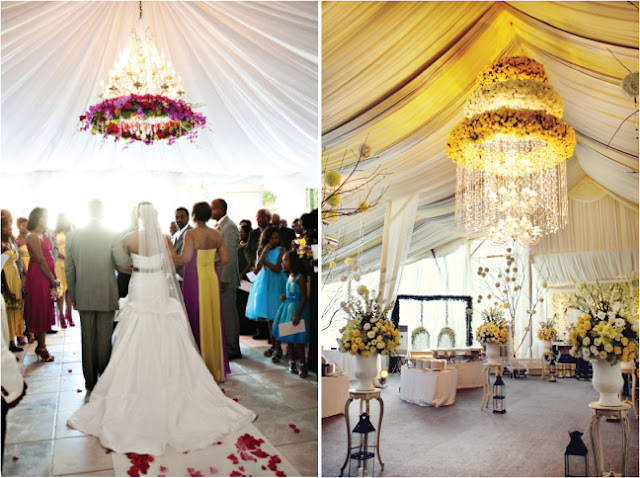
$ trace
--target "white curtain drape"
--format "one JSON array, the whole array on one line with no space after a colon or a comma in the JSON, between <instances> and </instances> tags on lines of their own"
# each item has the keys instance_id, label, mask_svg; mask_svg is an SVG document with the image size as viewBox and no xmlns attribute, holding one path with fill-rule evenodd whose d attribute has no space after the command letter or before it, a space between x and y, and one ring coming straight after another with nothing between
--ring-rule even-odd
<instances>
[{"instance_id":1,"label":"white curtain drape","mask_svg":"<svg viewBox=\"0 0 640 478\"><path fill-rule=\"evenodd\" d=\"M388 303L395 298L399 282L400 271L405 262L412 235L418 201L418 195L414 194L404 198L388 202L384 226L381 261L379 290L384 303Z\"/></svg>"},{"instance_id":2,"label":"white curtain drape","mask_svg":"<svg viewBox=\"0 0 640 478\"><path fill-rule=\"evenodd\" d=\"M308 186L317 184L318 70L318 7L316 2L253 2L143 1L143 20L150 26L155 44L182 77L186 100L198 105L195 109L206 115L208 130L201 131L196 145L181 139L172 146L135 144L126 149L110 140L101 145L101 139L86 132L76 133L78 118L92 104L96 103L101 80L106 80L117 56L123 49L138 15L138 2L83 1L44 2L2 2L2 161L14 167L4 169L9 175L37 171L125 171L136 174L152 171L182 172L204 174L221 182L260 181L266 177L285 177Z\"/></svg>"}]
</instances>

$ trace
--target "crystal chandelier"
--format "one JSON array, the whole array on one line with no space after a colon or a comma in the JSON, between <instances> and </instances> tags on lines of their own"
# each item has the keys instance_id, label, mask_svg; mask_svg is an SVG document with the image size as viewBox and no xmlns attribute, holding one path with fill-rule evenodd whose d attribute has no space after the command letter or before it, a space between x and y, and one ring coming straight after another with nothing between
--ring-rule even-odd
<instances>
[{"instance_id":1,"label":"crystal chandelier","mask_svg":"<svg viewBox=\"0 0 640 478\"><path fill-rule=\"evenodd\" d=\"M548 78L542 65L526 57L513 57L498 60L481 72L476 81L476 88L465 103L465 118L449 135L447 153L457 164L456 201L456 219L472 232L485 232L493 244L504 245L517 241L523 245L536 244L542 235L555 232L567 224L566 159L573 154L576 132L561 119L564 106L561 98L548 83Z\"/></svg>"},{"instance_id":2,"label":"crystal chandelier","mask_svg":"<svg viewBox=\"0 0 640 478\"><path fill-rule=\"evenodd\" d=\"M179 137L185 136L192 140L197 136L197 130L206 124L206 118L201 114L193 111L190 104L183 101L184 92L181 82L181 77L176 76L170 62L165 62L165 53L159 54L153 40L150 28L144 26L142 19L142 2L139 2L139 19L132 31L127 47L120 54L109 74L108 82L101 81L101 90L98 96L101 101L91 106L87 112L80 117L82 130L89 130L94 134L102 134L105 138L112 136L117 140L122 138L131 142L138 140L147 144L166 139L170 145Z\"/></svg>"}]
</instances>

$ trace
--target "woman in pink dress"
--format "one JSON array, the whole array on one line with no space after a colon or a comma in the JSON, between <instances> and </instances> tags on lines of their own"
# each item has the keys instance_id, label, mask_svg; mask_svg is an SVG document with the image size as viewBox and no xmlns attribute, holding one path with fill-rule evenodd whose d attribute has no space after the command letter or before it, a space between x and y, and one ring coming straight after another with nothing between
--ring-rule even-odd
<instances>
[{"instance_id":1,"label":"woman in pink dress","mask_svg":"<svg viewBox=\"0 0 640 478\"><path fill-rule=\"evenodd\" d=\"M46 362L51 362L55 359L47 350L45 344L45 332L50 329L51 320L55 318L54 303L50 289L59 287L59 282L55 276L55 267L52 255L52 244L44 233L47 228L47 210L42 208L36 208L30 212L27 228L30 232L27 237L27 244L30 256L30 266L27 273L25 292L25 301L24 316L28 330L35 334L38 344L35 351L36 355Z\"/></svg>"}]
</instances>

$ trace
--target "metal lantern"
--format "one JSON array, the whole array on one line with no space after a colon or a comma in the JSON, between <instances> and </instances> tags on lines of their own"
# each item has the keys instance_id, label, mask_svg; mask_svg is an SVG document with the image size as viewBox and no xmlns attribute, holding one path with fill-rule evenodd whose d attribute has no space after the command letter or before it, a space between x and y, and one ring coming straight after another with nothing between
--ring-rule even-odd
<instances>
[{"instance_id":1,"label":"metal lantern","mask_svg":"<svg viewBox=\"0 0 640 478\"><path fill-rule=\"evenodd\" d=\"M549 382L556 382L557 368L554 356L550 356L549 371Z\"/></svg>"},{"instance_id":2,"label":"metal lantern","mask_svg":"<svg viewBox=\"0 0 640 478\"><path fill-rule=\"evenodd\" d=\"M584 477L588 476L588 449L580 437L584 434L578 430L573 430L568 432L571 438L565 452L565 476L577 476Z\"/></svg>"},{"instance_id":3,"label":"metal lantern","mask_svg":"<svg viewBox=\"0 0 640 478\"><path fill-rule=\"evenodd\" d=\"M373 440L373 436L370 438L369 434L376 432L367 413L362 413L358 423L353 430L353 438L352 443L358 444L350 449L349 476L354 476L353 473L357 471L357 476L374 476L375 458L375 444ZM352 465L355 469L352 473Z\"/></svg>"},{"instance_id":4,"label":"metal lantern","mask_svg":"<svg viewBox=\"0 0 640 478\"><path fill-rule=\"evenodd\" d=\"M506 413L505 403L506 399L506 387L502 379L502 375L497 375L493 387L493 413L499 413L501 414Z\"/></svg>"}]
</instances>

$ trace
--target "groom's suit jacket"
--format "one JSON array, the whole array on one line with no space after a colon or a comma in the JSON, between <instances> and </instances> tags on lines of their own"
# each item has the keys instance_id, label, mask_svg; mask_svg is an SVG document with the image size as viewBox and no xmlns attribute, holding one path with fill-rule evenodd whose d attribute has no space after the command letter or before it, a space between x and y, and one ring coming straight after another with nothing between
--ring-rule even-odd
<instances>
[{"instance_id":1,"label":"groom's suit jacket","mask_svg":"<svg viewBox=\"0 0 640 478\"><path fill-rule=\"evenodd\" d=\"M239 284L238 256L237 252L239 243L239 231L237 226L228 216L224 216L218 224L218 230L222 236L228 253L229 259L228 263L220 268L220 281L224 283L229 284L231 288L235 290Z\"/></svg>"},{"instance_id":2,"label":"groom's suit jacket","mask_svg":"<svg viewBox=\"0 0 640 478\"><path fill-rule=\"evenodd\" d=\"M123 248L121 234L105 229L98 221L93 221L86 227L72 231L68 234L66 239L65 272L71 300L79 311L109 311L118 310L118 288L115 273L116 265L123 269L131 268L131 258Z\"/></svg>"},{"instance_id":3,"label":"groom's suit jacket","mask_svg":"<svg viewBox=\"0 0 640 478\"><path fill-rule=\"evenodd\" d=\"M174 238L173 242L175 250L177 255L181 255L184 245L185 234L188 230L192 229L191 225L187 225L185 230L178 236ZM181 278L183 275L184 266L180 266L176 268L176 272Z\"/></svg>"}]
</instances>

